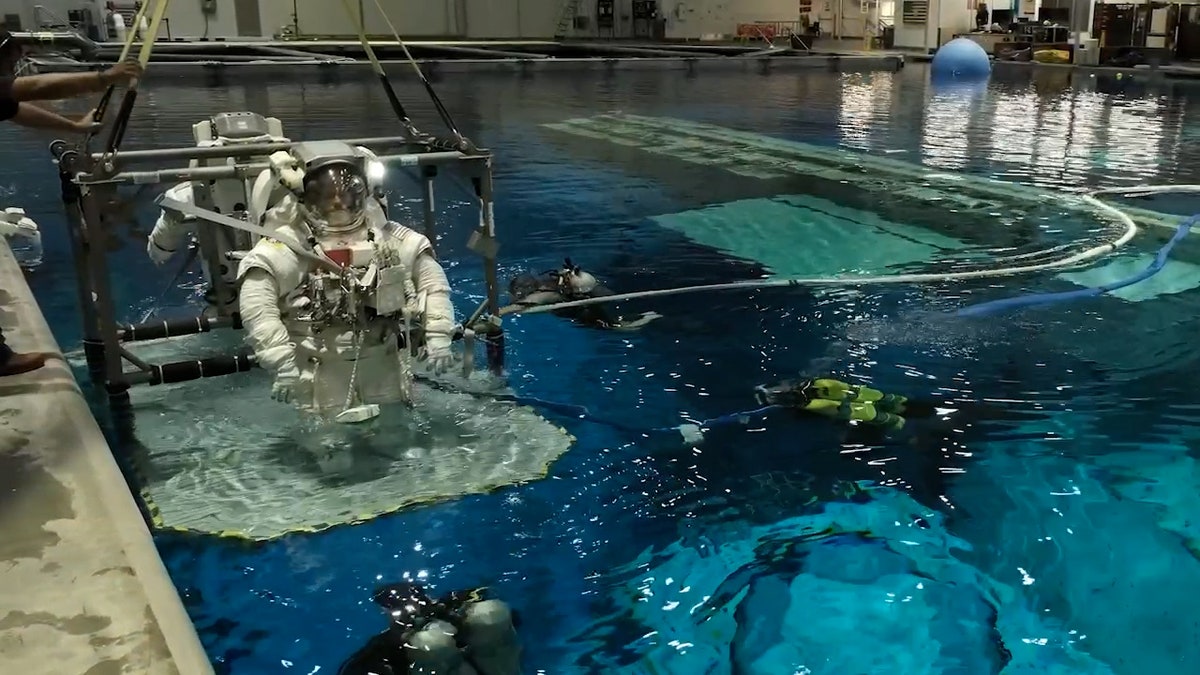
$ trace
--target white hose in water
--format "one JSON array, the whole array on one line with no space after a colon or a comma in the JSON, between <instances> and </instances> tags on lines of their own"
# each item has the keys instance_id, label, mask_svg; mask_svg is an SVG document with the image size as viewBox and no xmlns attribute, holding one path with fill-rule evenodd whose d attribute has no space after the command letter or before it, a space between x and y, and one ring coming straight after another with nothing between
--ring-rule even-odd
<instances>
[{"instance_id":1,"label":"white hose in water","mask_svg":"<svg viewBox=\"0 0 1200 675\"><path fill-rule=\"evenodd\" d=\"M1114 241L1091 248L1060 260L1030 265L1005 267L991 270L977 270L960 272L865 276L822 277L779 280L752 280L642 291L536 306L510 306L501 310L501 314L532 314L603 303L713 291L744 290L796 286L852 286L938 282L985 278L993 278L1066 267L1104 256L1124 246L1138 233L1139 228L1129 215L1112 205L1100 201L1096 196L1107 194L1120 194L1132 197L1174 192L1200 192L1200 185L1178 185L1174 186L1140 186L1098 189L1079 196L1083 201L1099 211L1110 215L1125 225L1125 232Z\"/></svg>"}]
</instances>

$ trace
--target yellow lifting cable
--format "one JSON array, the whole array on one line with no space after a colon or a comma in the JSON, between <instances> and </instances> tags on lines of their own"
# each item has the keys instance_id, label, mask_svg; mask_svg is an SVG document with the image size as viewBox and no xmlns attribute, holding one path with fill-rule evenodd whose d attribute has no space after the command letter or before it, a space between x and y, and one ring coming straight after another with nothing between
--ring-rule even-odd
<instances>
[{"instance_id":1,"label":"yellow lifting cable","mask_svg":"<svg viewBox=\"0 0 1200 675\"><path fill-rule=\"evenodd\" d=\"M367 36L365 24L365 12L358 11L351 0L342 1L352 21L356 19L359 39L364 51L380 81L391 106L405 127L405 132L415 139L418 135L412 122L395 92ZM401 47L430 98L442 120L451 132L457 150L469 153L478 152L477 148L461 134L451 117L408 49L379 0L375 0L375 6L390 29L394 38Z\"/></svg>"},{"instance_id":2,"label":"yellow lifting cable","mask_svg":"<svg viewBox=\"0 0 1200 675\"><path fill-rule=\"evenodd\" d=\"M123 46L119 62L127 61L138 32L138 27L152 3L154 7L147 32L142 35L143 40L138 56L138 61L144 70L148 65L158 32L171 0L147 0L134 16L134 24ZM105 154L110 154L116 151L122 140L136 99L139 80L135 79L129 83L105 147ZM97 121L102 121L108 105L116 86L111 84L97 108L96 117Z\"/></svg>"}]
</instances>

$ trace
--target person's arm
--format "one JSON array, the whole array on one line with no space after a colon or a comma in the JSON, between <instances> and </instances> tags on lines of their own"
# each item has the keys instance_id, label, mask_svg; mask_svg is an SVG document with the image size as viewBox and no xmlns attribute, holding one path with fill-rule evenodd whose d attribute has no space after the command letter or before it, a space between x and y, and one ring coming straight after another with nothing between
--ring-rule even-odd
<instances>
[{"instance_id":1,"label":"person's arm","mask_svg":"<svg viewBox=\"0 0 1200 675\"><path fill-rule=\"evenodd\" d=\"M86 73L51 73L18 77L13 81L12 90L13 98L20 102L56 100L77 97L88 93L102 92L110 83L103 72L88 72Z\"/></svg>"},{"instance_id":2,"label":"person's arm","mask_svg":"<svg viewBox=\"0 0 1200 675\"><path fill-rule=\"evenodd\" d=\"M143 71L142 67L138 61L125 61L100 72L74 73L53 73L18 77L11 81L11 97L19 102L55 100L77 97L85 94L102 92L110 85L125 84L141 76Z\"/></svg>"},{"instance_id":3,"label":"person's arm","mask_svg":"<svg viewBox=\"0 0 1200 675\"><path fill-rule=\"evenodd\" d=\"M28 128L77 133L85 132L93 126L90 119L90 115L83 120L72 120L30 103L18 103L16 114L10 119L14 122Z\"/></svg>"}]
</instances>

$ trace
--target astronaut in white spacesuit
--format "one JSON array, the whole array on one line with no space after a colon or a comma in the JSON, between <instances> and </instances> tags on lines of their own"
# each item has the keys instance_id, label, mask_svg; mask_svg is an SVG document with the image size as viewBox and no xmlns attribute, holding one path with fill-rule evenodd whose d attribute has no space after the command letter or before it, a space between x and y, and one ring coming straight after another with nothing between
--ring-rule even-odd
<instances>
[{"instance_id":1,"label":"astronaut in white spacesuit","mask_svg":"<svg viewBox=\"0 0 1200 675\"><path fill-rule=\"evenodd\" d=\"M264 214L263 227L278 234L276 239L261 239L239 263L240 315L259 364L274 376L272 397L328 419L352 423L379 416L379 405L395 403L412 404L412 356L419 356L436 372L444 372L453 361L451 346L456 326L447 278L428 241L423 235L387 219L378 201L372 197L367 180L369 153L338 141L320 141L295 145L284 158L293 163L280 180L294 190ZM282 152L271 158L278 166Z\"/></svg>"}]
</instances>

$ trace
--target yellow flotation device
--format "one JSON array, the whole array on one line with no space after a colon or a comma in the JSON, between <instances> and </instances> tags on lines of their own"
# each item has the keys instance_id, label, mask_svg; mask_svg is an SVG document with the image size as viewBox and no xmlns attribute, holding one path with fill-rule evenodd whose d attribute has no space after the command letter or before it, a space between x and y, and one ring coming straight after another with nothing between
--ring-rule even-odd
<instances>
[{"instance_id":1,"label":"yellow flotation device","mask_svg":"<svg viewBox=\"0 0 1200 675\"><path fill-rule=\"evenodd\" d=\"M851 385L837 380L822 378L811 381L811 386L815 395L803 408L805 411L841 420L862 422L893 429L898 429L904 426L905 421L903 417L883 408L902 408L906 398L883 393L875 389Z\"/></svg>"}]
</instances>

